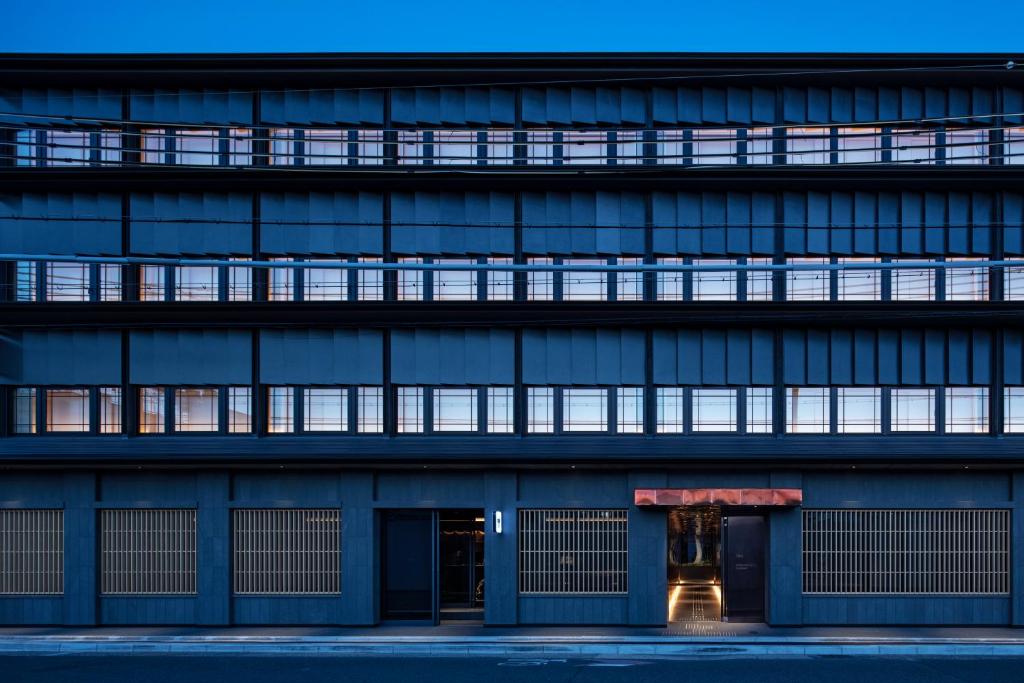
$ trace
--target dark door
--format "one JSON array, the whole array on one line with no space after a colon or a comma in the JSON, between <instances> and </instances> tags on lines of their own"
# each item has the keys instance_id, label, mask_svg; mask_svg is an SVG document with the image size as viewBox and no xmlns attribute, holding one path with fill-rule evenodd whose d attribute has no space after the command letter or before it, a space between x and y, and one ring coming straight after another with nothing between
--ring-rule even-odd
<instances>
[{"instance_id":1,"label":"dark door","mask_svg":"<svg viewBox=\"0 0 1024 683\"><path fill-rule=\"evenodd\" d=\"M724 528L723 617L730 621L764 621L765 584L765 518L758 516L729 516L724 518Z\"/></svg>"},{"instance_id":2,"label":"dark door","mask_svg":"<svg viewBox=\"0 0 1024 683\"><path fill-rule=\"evenodd\" d=\"M435 515L433 511L391 511L383 511L381 566L382 573L381 596L382 618L389 620L435 620L434 589L435 581Z\"/></svg>"}]
</instances>

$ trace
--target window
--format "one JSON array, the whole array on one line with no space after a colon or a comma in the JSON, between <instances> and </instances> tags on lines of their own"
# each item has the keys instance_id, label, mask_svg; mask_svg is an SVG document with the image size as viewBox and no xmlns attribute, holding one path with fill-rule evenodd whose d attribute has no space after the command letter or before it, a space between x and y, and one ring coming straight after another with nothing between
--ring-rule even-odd
<instances>
[{"instance_id":1,"label":"window","mask_svg":"<svg viewBox=\"0 0 1024 683\"><path fill-rule=\"evenodd\" d=\"M881 433L881 388L837 388L837 432L842 433Z\"/></svg>"},{"instance_id":2,"label":"window","mask_svg":"<svg viewBox=\"0 0 1024 683\"><path fill-rule=\"evenodd\" d=\"M228 267L228 301L251 301L253 297L252 280L252 268L246 266ZM243 262L252 260L250 258L238 257L233 257L228 260Z\"/></svg>"},{"instance_id":3,"label":"window","mask_svg":"<svg viewBox=\"0 0 1024 683\"><path fill-rule=\"evenodd\" d=\"M989 286L988 267L958 267L945 269L946 283L946 300L953 301L983 301L989 299ZM977 259L957 259L951 258L945 260L949 263L955 263L959 261L973 261Z\"/></svg>"},{"instance_id":4,"label":"window","mask_svg":"<svg viewBox=\"0 0 1024 683\"><path fill-rule=\"evenodd\" d=\"M165 393L162 387L144 387L139 389L139 433L144 434L159 434L165 432Z\"/></svg>"},{"instance_id":5,"label":"window","mask_svg":"<svg viewBox=\"0 0 1024 683\"><path fill-rule=\"evenodd\" d=\"M927 388L892 388L891 393L891 429L895 432L909 432L924 431L929 432L935 430L935 389Z\"/></svg>"},{"instance_id":6,"label":"window","mask_svg":"<svg viewBox=\"0 0 1024 683\"><path fill-rule=\"evenodd\" d=\"M98 391L99 401L99 417L100 423L99 428L100 434L120 434L122 430L122 410L121 391L120 387L100 387Z\"/></svg>"},{"instance_id":7,"label":"window","mask_svg":"<svg viewBox=\"0 0 1024 683\"><path fill-rule=\"evenodd\" d=\"M984 433L988 431L988 389L971 387L947 387L945 394L946 433Z\"/></svg>"},{"instance_id":8,"label":"window","mask_svg":"<svg viewBox=\"0 0 1024 683\"><path fill-rule=\"evenodd\" d=\"M692 141L692 160L695 165L734 165L738 163L737 139L737 131L733 129L695 129L691 131Z\"/></svg>"},{"instance_id":9,"label":"window","mask_svg":"<svg viewBox=\"0 0 1024 683\"><path fill-rule=\"evenodd\" d=\"M713 431L736 431L737 427L736 416L736 389L692 389L692 428L694 432Z\"/></svg>"},{"instance_id":10,"label":"window","mask_svg":"<svg viewBox=\"0 0 1024 683\"><path fill-rule=\"evenodd\" d=\"M100 512L101 595L183 595L196 594L196 511L192 509L107 509Z\"/></svg>"},{"instance_id":11,"label":"window","mask_svg":"<svg viewBox=\"0 0 1024 683\"><path fill-rule=\"evenodd\" d=\"M227 408L228 428L228 433L252 433L252 391L250 387L228 387L228 404Z\"/></svg>"},{"instance_id":12,"label":"window","mask_svg":"<svg viewBox=\"0 0 1024 683\"><path fill-rule=\"evenodd\" d=\"M1024 300L1024 267L1005 267L1003 270L1003 284L1004 282L1003 296L1004 300L1011 301L1019 301Z\"/></svg>"},{"instance_id":13,"label":"window","mask_svg":"<svg viewBox=\"0 0 1024 683\"><path fill-rule=\"evenodd\" d=\"M294 300L294 273L292 267L271 267L269 270L268 287L268 301L290 301ZM277 262L291 262L292 259L284 257L274 257L266 260Z\"/></svg>"},{"instance_id":14,"label":"window","mask_svg":"<svg viewBox=\"0 0 1024 683\"><path fill-rule=\"evenodd\" d=\"M38 300L37 263L29 261L17 261L15 268L15 281L16 300L20 302L30 302Z\"/></svg>"},{"instance_id":15,"label":"window","mask_svg":"<svg viewBox=\"0 0 1024 683\"><path fill-rule=\"evenodd\" d=\"M362 433L383 433L383 387L359 387L357 391L357 432Z\"/></svg>"},{"instance_id":16,"label":"window","mask_svg":"<svg viewBox=\"0 0 1024 683\"><path fill-rule=\"evenodd\" d=\"M537 271L531 270L527 272L527 297L529 301L546 300L554 300L553 277L554 273L551 271ZM549 265L553 264L553 259L549 258L528 258L527 263L532 266L537 265Z\"/></svg>"},{"instance_id":17,"label":"window","mask_svg":"<svg viewBox=\"0 0 1024 683\"><path fill-rule=\"evenodd\" d=\"M122 274L120 265L106 264L99 264L100 300L105 302L110 301L120 301L122 298Z\"/></svg>"},{"instance_id":18,"label":"window","mask_svg":"<svg viewBox=\"0 0 1024 683\"><path fill-rule=\"evenodd\" d=\"M683 433L685 428L684 415L685 405L684 394L685 390L681 387L658 387L656 391L657 407L657 433L666 433L679 434Z\"/></svg>"},{"instance_id":19,"label":"window","mask_svg":"<svg viewBox=\"0 0 1024 683\"><path fill-rule=\"evenodd\" d=\"M89 406L89 389L47 389L45 393L46 401L46 431L51 432L86 432L90 431Z\"/></svg>"},{"instance_id":20,"label":"window","mask_svg":"<svg viewBox=\"0 0 1024 683\"><path fill-rule=\"evenodd\" d=\"M514 280L513 273L509 271L489 271L487 273L487 299L493 301L511 301L514 297ZM496 265L510 265L514 262L512 258L489 258L488 263Z\"/></svg>"},{"instance_id":21,"label":"window","mask_svg":"<svg viewBox=\"0 0 1024 683\"><path fill-rule=\"evenodd\" d=\"M830 428L830 407L829 392L828 388L803 387L788 387L787 392L787 433L828 433Z\"/></svg>"},{"instance_id":22,"label":"window","mask_svg":"<svg viewBox=\"0 0 1024 683\"><path fill-rule=\"evenodd\" d=\"M383 300L384 296L383 281L383 271L376 268L369 269L361 269L357 271L357 298L361 301L378 301ZM382 263L382 258L359 258L358 263Z\"/></svg>"},{"instance_id":23,"label":"window","mask_svg":"<svg viewBox=\"0 0 1024 683\"><path fill-rule=\"evenodd\" d=\"M60 262L47 262L46 267L46 300L51 301L90 301L90 269L88 264Z\"/></svg>"},{"instance_id":24,"label":"window","mask_svg":"<svg viewBox=\"0 0 1024 683\"><path fill-rule=\"evenodd\" d=\"M1004 420L1003 429L1004 433L1019 433L1024 432L1024 387L1006 387L1004 390Z\"/></svg>"},{"instance_id":25,"label":"window","mask_svg":"<svg viewBox=\"0 0 1024 683\"><path fill-rule=\"evenodd\" d=\"M268 418L268 433L294 433L294 404L295 396L293 387L284 387L279 386L268 388L267 414Z\"/></svg>"},{"instance_id":26,"label":"window","mask_svg":"<svg viewBox=\"0 0 1024 683\"><path fill-rule=\"evenodd\" d=\"M397 270L398 284L398 300L417 301L424 299L424 270ZM401 264L423 264L423 258L400 258L396 261Z\"/></svg>"},{"instance_id":27,"label":"window","mask_svg":"<svg viewBox=\"0 0 1024 683\"><path fill-rule=\"evenodd\" d=\"M603 301L608 299L608 273L591 271L563 271L559 273L562 279L562 300L569 301ZM563 265L570 266L596 266L607 265L606 260L596 259L563 259Z\"/></svg>"},{"instance_id":28,"label":"window","mask_svg":"<svg viewBox=\"0 0 1024 683\"><path fill-rule=\"evenodd\" d=\"M919 300L929 301L935 299L935 268L895 268L890 271L891 275L891 292L892 300L900 301ZM892 259L893 264L907 263L907 260Z\"/></svg>"},{"instance_id":29,"label":"window","mask_svg":"<svg viewBox=\"0 0 1024 683\"><path fill-rule=\"evenodd\" d=\"M656 295L658 301L682 301L684 297L684 283L687 273L679 272L657 271L656 282ZM683 258L673 257L671 258L657 258L657 265L683 265L685 261Z\"/></svg>"},{"instance_id":30,"label":"window","mask_svg":"<svg viewBox=\"0 0 1024 683\"><path fill-rule=\"evenodd\" d=\"M214 432L219 430L218 390L214 388L176 388L174 392L175 404L175 421L174 428L176 432Z\"/></svg>"},{"instance_id":31,"label":"window","mask_svg":"<svg viewBox=\"0 0 1024 683\"><path fill-rule=\"evenodd\" d=\"M617 392L617 414L616 431L620 433L641 434L644 429L644 403L642 387L618 387Z\"/></svg>"},{"instance_id":32,"label":"window","mask_svg":"<svg viewBox=\"0 0 1024 683\"><path fill-rule=\"evenodd\" d=\"M787 164L830 164L831 134L830 128L800 127L786 128L786 145L787 153L786 160Z\"/></svg>"},{"instance_id":33,"label":"window","mask_svg":"<svg viewBox=\"0 0 1024 683\"><path fill-rule=\"evenodd\" d=\"M608 389L567 387L562 390L562 410L563 420L562 429L566 432L604 432L608 431Z\"/></svg>"},{"instance_id":34,"label":"window","mask_svg":"<svg viewBox=\"0 0 1024 683\"><path fill-rule=\"evenodd\" d=\"M692 282L693 300L698 301L704 300L713 301L735 301L737 297L737 270L698 271L692 271ZM737 261L725 259L693 259L693 266L735 266Z\"/></svg>"},{"instance_id":35,"label":"window","mask_svg":"<svg viewBox=\"0 0 1024 683\"><path fill-rule=\"evenodd\" d=\"M786 298L790 301L828 301L830 297L830 270L794 269L787 271L787 283ZM830 260L826 258L789 258L789 264L799 266L828 265Z\"/></svg>"},{"instance_id":36,"label":"window","mask_svg":"<svg viewBox=\"0 0 1024 683\"><path fill-rule=\"evenodd\" d=\"M478 272L470 270L464 270L442 271L432 271L433 280L432 295L434 300L477 300L477 288ZM475 259L434 259L436 264L476 264Z\"/></svg>"},{"instance_id":37,"label":"window","mask_svg":"<svg viewBox=\"0 0 1024 683\"><path fill-rule=\"evenodd\" d=\"M170 163L190 165L216 165L220 163L220 151L219 130L178 130L172 140L173 150L176 154Z\"/></svg>"},{"instance_id":38,"label":"window","mask_svg":"<svg viewBox=\"0 0 1024 683\"><path fill-rule=\"evenodd\" d=\"M270 129L271 145L271 165L379 165L383 163L383 131L374 130L289 129Z\"/></svg>"},{"instance_id":39,"label":"window","mask_svg":"<svg viewBox=\"0 0 1024 683\"><path fill-rule=\"evenodd\" d=\"M175 266L175 301L217 301L219 297L219 285L218 268L214 266Z\"/></svg>"},{"instance_id":40,"label":"window","mask_svg":"<svg viewBox=\"0 0 1024 683\"><path fill-rule=\"evenodd\" d=\"M477 390L472 388L434 388L432 392L433 396L433 432L475 432L478 428L478 413Z\"/></svg>"},{"instance_id":41,"label":"window","mask_svg":"<svg viewBox=\"0 0 1024 683\"><path fill-rule=\"evenodd\" d=\"M487 392L487 433L514 433L514 394L513 387L488 387Z\"/></svg>"},{"instance_id":42,"label":"window","mask_svg":"<svg viewBox=\"0 0 1024 683\"><path fill-rule=\"evenodd\" d=\"M836 161L841 164L877 163L882 161L883 144L882 139L882 130L878 128L837 128L837 150Z\"/></svg>"},{"instance_id":43,"label":"window","mask_svg":"<svg viewBox=\"0 0 1024 683\"><path fill-rule=\"evenodd\" d=\"M0 509L0 567L5 568L0 573L0 595L61 595L64 591L64 511L53 509Z\"/></svg>"},{"instance_id":44,"label":"window","mask_svg":"<svg viewBox=\"0 0 1024 683\"><path fill-rule=\"evenodd\" d=\"M951 509L804 509L802 530L803 590L804 594L871 594L875 595L972 594L1007 594L1010 589L1010 510Z\"/></svg>"},{"instance_id":45,"label":"window","mask_svg":"<svg viewBox=\"0 0 1024 683\"><path fill-rule=\"evenodd\" d=\"M519 593L527 594L625 594L627 590L628 554L628 515L625 509L520 509L519 517Z\"/></svg>"},{"instance_id":46,"label":"window","mask_svg":"<svg viewBox=\"0 0 1024 683\"><path fill-rule=\"evenodd\" d=\"M145 301L162 301L166 300L165 282L165 270L164 266L149 265L142 265L140 268L140 300Z\"/></svg>"},{"instance_id":47,"label":"window","mask_svg":"<svg viewBox=\"0 0 1024 683\"><path fill-rule=\"evenodd\" d=\"M527 433L554 433L554 389L549 387L527 387Z\"/></svg>"},{"instance_id":48,"label":"window","mask_svg":"<svg viewBox=\"0 0 1024 683\"><path fill-rule=\"evenodd\" d=\"M770 128L755 128L746 130L746 140L747 152L746 156L747 164L756 165L761 165L772 164L774 161L773 149L774 143L774 131Z\"/></svg>"},{"instance_id":49,"label":"window","mask_svg":"<svg viewBox=\"0 0 1024 683\"><path fill-rule=\"evenodd\" d=\"M303 389L304 407L304 421L303 430L311 432L340 432L348 430L348 397L346 389L333 387L329 388L318 388L312 387Z\"/></svg>"},{"instance_id":50,"label":"window","mask_svg":"<svg viewBox=\"0 0 1024 683\"><path fill-rule=\"evenodd\" d=\"M948 129L945 134L946 138L945 158L947 164L987 164L989 156L989 129L981 128L974 129L966 128L960 129Z\"/></svg>"},{"instance_id":51,"label":"window","mask_svg":"<svg viewBox=\"0 0 1024 683\"><path fill-rule=\"evenodd\" d=\"M398 398L397 433L422 433L424 429L423 407L424 399L422 387L398 387Z\"/></svg>"},{"instance_id":52,"label":"window","mask_svg":"<svg viewBox=\"0 0 1024 683\"><path fill-rule=\"evenodd\" d=\"M913 164L917 163L930 164L935 163L937 146L935 132L931 131L907 130L893 130L891 137L891 158L893 162Z\"/></svg>"},{"instance_id":53,"label":"window","mask_svg":"<svg viewBox=\"0 0 1024 683\"><path fill-rule=\"evenodd\" d=\"M748 434L759 433L771 433L773 429L773 397L771 388L757 387L746 388L746 430Z\"/></svg>"},{"instance_id":54,"label":"window","mask_svg":"<svg viewBox=\"0 0 1024 683\"><path fill-rule=\"evenodd\" d=\"M746 301L773 301L773 270L746 270ZM771 258L748 258L745 264L763 266L774 264Z\"/></svg>"},{"instance_id":55,"label":"window","mask_svg":"<svg viewBox=\"0 0 1024 683\"><path fill-rule=\"evenodd\" d=\"M235 509L232 514L232 551L233 593L241 595L265 595L338 594L341 589L341 511L337 509ZM286 566L280 559L287 558Z\"/></svg>"},{"instance_id":56,"label":"window","mask_svg":"<svg viewBox=\"0 0 1024 683\"><path fill-rule=\"evenodd\" d=\"M1024 164L1024 127L1019 127L1015 128L1004 128L1003 133L1003 164Z\"/></svg>"},{"instance_id":57,"label":"window","mask_svg":"<svg viewBox=\"0 0 1024 683\"><path fill-rule=\"evenodd\" d=\"M37 432L37 394L35 388L19 387L14 390L14 433L19 434L32 434Z\"/></svg>"},{"instance_id":58,"label":"window","mask_svg":"<svg viewBox=\"0 0 1024 683\"><path fill-rule=\"evenodd\" d=\"M876 269L842 269L837 273L838 284L837 293L839 301L866 300L881 301L881 271ZM845 266L865 264L880 263L880 259L874 258L840 258L838 263Z\"/></svg>"},{"instance_id":59,"label":"window","mask_svg":"<svg viewBox=\"0 0 1024 683\"><path fill-rule=\"evenodd\" d=\"M342 301L347 299L347 288L348 273L345 269L311 268L303 268L303 299L307 301ZM341 258L333 258L329 259L309 259L309 261L326 260L336 261Z\"/></svg>"},{"instance_id":60,"label":"window","mask_svg":"<svg viewBox=\"0 0 1024 683\"><path fill-rule=\"evenodd\" d=\"M643 273L638 271L636 272L620 272L615 272L616 284L616 300L621 301L639 301L643 300ZM640 265L644 262L642 258L617 258L616 265Z\"/></svg>"}]
</instances>

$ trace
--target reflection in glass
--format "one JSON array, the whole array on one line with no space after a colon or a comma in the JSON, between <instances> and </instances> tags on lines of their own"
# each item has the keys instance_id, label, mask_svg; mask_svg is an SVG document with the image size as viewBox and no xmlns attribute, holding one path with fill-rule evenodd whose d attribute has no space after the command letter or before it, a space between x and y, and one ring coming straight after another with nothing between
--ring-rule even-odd
<instances>
[{"instance_id":1,"label":"reflection in glass","mask_svg":"<svg viewBox=\"0 0 1024 683\"><path fill-rule=\"evenodd\" d=\"M830 271L824 270L786 270L786 299L792 301L828 301L830 297ZM793 265L829 265L829 258L791 258L788 262Z\"/></svg>"},{"instance_id":2,"label":"reflection in glass","mask_svg":"<svg viewBox=\"0 0 1024 683\"><path fill-rule=\"evenodd\" d=\"M163 387L144 387L139 389L139 432L143 434L165 433L165 396Z\"/></svg>"},{"instance_id":3,"label":"reflection in glass","mask_svg":"<svg viewBox=\"0 0 1024 683\"><path fill-rule=\"evenodd\" d=\"M736 291L737 275L735 269L726 271L695 271L691 272L693 301L733 301L737 300ZM693 259L693 266L710 266L735 265L737 261L726 259Z\"/></svg>"},{"instance_id":4,"label":"reflection in glass","mask_svg":"<svg viewBox=\"0 0 1024 683\"><path fill-rule=\"evenodd\" d=\"M709 431L736 431L736 389L692 389L692 426L694 432Z\"/></svg>"},{"instance_id":5,"label":"reflection in glass","mask_svg":"<svg viewBox=\"0 0 1024 683\"><path fill-rule=\"evenodd\" d=\"M881 301L881 271L870 269L851 269L838 271L838 282L837 293L839 301L866 300ZM879 263L881 259L875 258L840 258L838 264L858 264Z\"/></svg>"},{"instance_id":6,"label":"reflection in glass","mask_svg":"<svg viewBox=\"0 0 1024 683\"><path fill-rule=\"evenodd\" d=\"M812 387L788 387L787 392L787 433L828 433L830 424L829 397L829 392L828 388Z\"/></svg>"},{"instance_id":7,"label":"reflection in glass","mask_svg":"<svg viewBox=\"0 0 1024 683\"><path fill-rule=\"evenodd\" d=\"M175 393L175 432L213 432L219 429L218 397L219 391L215 388L176 388Z\"/></svg>"},{"instance_id":8,"label":"reflection in glass","mask_svg":"<svg viewBox=\"0 0 1024 683\"><path fill-rule=\"evenodd\" d=\"M527 387L527 432L532 433L552 433L554 429L553 400L554 391L552 387Z\"/></svg>"},{"instance_id":9,"label":"reflection in glass","mask_svg":"<svg viewBox=\"0 0 1024 683\"><path fill-rule=\"evenodd\" d=\"M761 387L749 387L746 391L746 433L771 433L773 429L773 388Z\"/></svg>"},{"instance_id":10,"label":"reflection in glass","mask_svg":"<svg viewBox=\"0 0 1024 683\"><path fill-rule=\"evenodd\" d=\"M304 421L303 430L312 432L323 431L339 432L348 430L347 391L343 388L323 388L311 387L304 389Z\"/></svg>"},{"instance_id":11,"label":"reflection in glass","mask_svg":"<svg viewBox=\"0 0 1024 683\"><path fill-rule=\"evenodd\" d=\"M895 432L935 431L935 390L930 388L892 388L891 393L891 429Z\"/></svg>"},{"instance_id":12,"label":"reflection in glass","mask_svg":"<svg viewBox=\"0 0 1024 683\"><path fill-rule=\"evenodd\" d=\"M684 395L685 389L681 387L657 387L656 392L657 406L657 433L683 433L685 428L684 419Z\"/></svg>"},{"instance_id":13,"label":"reflection in glass","mask_svg":"<svg viewBox=\"0 0 1024 683\"><path fill-rule=\"evenodd\" d=\"M471 388L434 388L433 393L433 430L440 432L472 432L477 430L478 418L477 391Z\"/></svg>"},{"instance_id":14,"label":"reflection in glass","mask_svg":"<svg viewBox=\"0 0 1024 683\"><path fill-rule=\"evenodd\" d=\"M621 433L627 433L638 434L643 432L644 423L643 387L620 387L617 391L617 417L616 432Z\"/></svg>"},{"instance_id":15,"label":"reflection in glass","mask_svg":"<svg viewBox=\"0 0 1024 683\"><path fill-rule=\"evenodd\" d=\"M843 387L837 389L837 432L842 433L881 433L881 388L853 388Z\"/></svg>"},{"instance_id":16,"label":"reflection in glass","mask_svg":"<svg viewBox=\"0 0 1024 683\"><path fill-rule=\"evenodd\" d=\"M562 390L563 430L567 432L586 431L607 431L608 427L608 394L607 389L566 387Z\"/></svg>"},{"instance_id":17,"label":"reflection in glass","mask_svg":"<svg viewBox=\"0 0 1024 683\"><path fill-rule=\"evenodd\" d=\"M48 389L46 393L46 430L50 432L88 432L90 427L89 414L89 389Z\"/></svg>"},{"instance_id":18,"label":"reflection in glass","mask_svg":"<svg viewBox=\"0 0 1024 683\"><path fill-rule=\"evenodd\" d=\"M974 387L947 387L946 392L945 406L946 418L946 433L983 433L988 431L988 388Z\"/></svg>"},{"instance_id":19,"label":"reflection in glass","mask_svg":"<svg viewBox=\"0 0 1024 683\"><path fill-rule=\"evenodd\" d=\"M896 268L891 270L892 294L892 300L898 301L919 300L930 301L935 299L935 268ZM912 262L919 259L907 259L903 260L893 259L891 263L896 264L903 262Z\"/></svg>"}]
</instances>

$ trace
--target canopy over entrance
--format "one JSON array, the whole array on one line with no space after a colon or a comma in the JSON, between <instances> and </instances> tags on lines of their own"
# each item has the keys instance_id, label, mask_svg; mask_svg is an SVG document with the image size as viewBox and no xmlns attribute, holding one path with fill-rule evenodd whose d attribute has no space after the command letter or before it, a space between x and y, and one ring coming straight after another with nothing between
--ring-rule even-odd
<instances>
[{"instance_id":1,"label":"canopy over entrance","mask_svg":"<svg viewBox=\"0 0 1024 683\"><path fill-rule=\"evenodd\" d=\"M636 489L634 493L634 503L638 506L700 506L704 505L733 506L771 506L786 507L799 506L802 502L802 489L794 488L659 488L655 489Z\"/></svg>"}]
</instances>

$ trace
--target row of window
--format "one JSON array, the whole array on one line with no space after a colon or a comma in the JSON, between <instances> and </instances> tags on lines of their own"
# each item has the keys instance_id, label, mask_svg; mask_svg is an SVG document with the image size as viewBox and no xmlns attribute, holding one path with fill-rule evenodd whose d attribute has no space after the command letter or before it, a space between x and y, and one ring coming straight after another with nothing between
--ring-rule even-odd
<instances>
[{"instance_id":1,"label":"row of window","mask_svg":"<svg viewBox=\"0 0 1024 683\"><path fill-rule=\"evenodd\" d=\"M802 515L802 592L808 594L1008 594L1010 581L1010 513L1004 509L804 509ZM518 593L523 594L624 594L628 593L629 517L627 509L518 509ZM341 592L341 509L234 509L231 514L232 592L237 595L337 594ZM98 516L101 595L193 595L197 593L197 511L193 509L105 509ZM0 509L0 595L60 594L64 592L64 514L62 510Z\"/></svg>"},{"instance_id":2,"label":"row of window","mask_svg":"<svg viewBox=\"0 0 1024 683\"><path fill-rule=\"evenodd\" d=\"M692 272L656 272L653 277L651 301L773 301L777 279L787 301L934 301L979 301L990 300L990 267L818 270L813 266L841 265L866 266L883 260L867 258L796 258L786 261L803 269L780 272L723 270ZM102 264L17 261L14 270L14 301L124 301L125 266ZM253 269L245 266L173 266L143 265L138 267L138 295L140 301L254 301ZM329 268L270 268L265 293L268 301L378 301L384 299L384 271ZM507 271L432 270L398 270L395 298L404 301L509 301L515 298L514 273ZM525 295L527 301L641 301L647 299L643 272L533 271L525 273ZM527 264L541 266L554 264L571 266L642 265L643 258L588 259L527 258ZM656 264L725 267L740 265L771 265L772 259L715 259L657 258ZM1003 300L1024 300L1024 267L1002 267ZM397 263L470 264L512 264L511 258L447 259L399 258ZM354 262L380 263L380 259L350 259ZM899 263L899 259L886 259L885 263Z\"/></svg>"},{"instance_id":3,"label":"row of window","mask_svg":"<svg viewBox=\"0 0 1024 683\"><path fill-rule=\"evenodd\" d=\"M956 164L1024 164L1024 127L989 128L903 129L872 127L719 128L595 131L535 129L518 132L510 130L399 130L389 141L383 129L309 129L273 128L262 134L248 128L220 129L148 128L137 134L123 134L113 130L88 131L23 129L15 132L16 166L120 165L129 144L137 145L142 164L249 166L262 157L271 166L362 165L506 165L515 163L541 165L620 165L653 164L676 165L851 164L891 163ZM254 147L263 142L266 153L254 154Z\"/></svg>"},{"instance_id":4,"label":"row of window","mask_svg":"<svg viewBox=\"0 0 1024 683\"><path fill-rule=\"evenodd\" d=\"M758 434L771 433L775 430L773 390L767 387L713 388L655 387L653 416L646 415L644 387L529 387L525 391L525 432L529 434L598 433L643 434L649 419L658 434L686 434L708 432ZM909 432L986 433L990 430L989 389L984 387L786 387L784 432L795 434L837 434ZM395 389L395 431L399 434L463 433L511 434L516 432L514 387L444 387L400 386ZM377 434L385 432L383 388L372 386L345 387L266 386L266 432L270 434L320 433ZM137 387L137 429L140 434L193 433L250 434L254 429L252 388L239 387ZM125 430L121 387L65 388L19 387L12 390L13 430L16 434L59 433L122 434ZM1003 433L1024 433L1024 387L1005 387Z\"/></svg>"}]
</instances>

